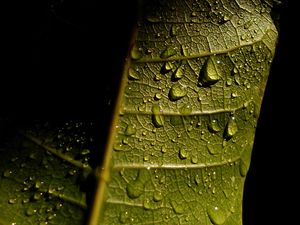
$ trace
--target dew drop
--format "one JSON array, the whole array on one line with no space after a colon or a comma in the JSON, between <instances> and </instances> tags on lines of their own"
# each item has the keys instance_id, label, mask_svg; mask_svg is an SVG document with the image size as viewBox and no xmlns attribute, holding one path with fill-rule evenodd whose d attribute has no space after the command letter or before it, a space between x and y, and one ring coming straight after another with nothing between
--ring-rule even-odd
<instances>
[{"instance_id":1,"label":"dew drop","mask_svg":"<svg viewBox=\"0 0 300 225\"><path fill-rule=\"evenodd\" d=\"M160 55L161 58L163 59L168 58L176 54L176 52L174 48L173 47L169 47L165 49Z\"/></svg>"},{"instance_id":2,"label":"dew drop","mask_svg":"<svg viewBox=\"0 0 300 225\"><path fill-rule=\"evenodd\" d=\"M184 208L182 204L178 204L178 203L174 201L172 202L171 203L172 207L175 213L178 214L183 214L184 212Z\"/></svg>"},{"instance_id":3,"label":"dew drop","mask_svg":"<svg viewBox=\"0 0 300 225\"><path fill-rule=\"evenodd\" d=\"M221 130L221 126L220 128L218 121L214 119L212 120L211 121L208 127L208 128L210 132L215 133L219 132Z\"/></svg>"},{"instance_id":4,"label":"dew drop","mask_svg":"<svg viewBox=\"0 0 300 225\"><path fill-rule=\"evenodd\" d=\"M28 208L25 213L27 216L31 216L35 214L37 211L36 209Z\"/></svg>"},{"instance_id":5,"label":"dew drop","mask_svg":"<svg viewBox=\"0 0 300 225\"><path fill-rule=\"evenodd\" d=\"M130 68L129 68L128 72L128 76L130 80L139 80L139 75L134 69Z\"/></svg>"},{"instance_id":6,"label":"dew drop","mask_svg":"<svg viewBox=\"0 0 300 225\"><path fill-rule=\"evenodd\" d=\"M154 97L155 100L160 100L162 97L163 96L159 93L156 93Z\"/></svg>"},{"instance_id":7,"label":"dew drop","mask_svg":"<svg viewBox=\"0 0 300 225\"><path fill-rule=\"evenodd\" d=\"M145 210L147 210L151 209L151 204L149 199L145 199L143 203L143 206Z\"/></svg>"},{"instance_id":8,"label":"dew drop","mask_svg":"<svg viewBox=\"0 0 300 225\"><path fill-rule=\"evenodd\" d=\"M197 185L201 184L201 180L202 181L200 176L197 174L196 173L194 180L196 184Z\"/></svg>"},{"instance_id":9,"label":"dew drop","mask_svg":"<svg viewBox=\"0 0 300 225\"><path fill-rule=\"evenodd\" d=\"M90 154L90 150L88 149L84 149L79 153L84 156L85 155L86 155Z\"/></svg>"},{"instance_id":10,"label":"dew drop","mask_svg":"<svg viewBox=\"0 0 300 225\"><path fill-rule=\"evenodd\" d=\"M22 200L22 204L25 204L29 203L30 199L28 198Z\"/></svg>"},{"instance_id":11,"label":"dew drop","mask_svg":"<svg viewBox=\"0 0 300 225\"><path fill-rule=\"evenodd\" d=\"M188 47L183 45L181 45L181 52L183 56L188 56L189 55L188 51Z\"/></svg>"},{"instance_id":12,"label":"dew drop","mask_svg":"<svg viewBox=\"0 0 300 225\"><path fill-rule=\"evenodd\" d=\"M247 175L248 170L248 166L246 162L244 161L246 160L241 159L239 166L239 171L241 176L244 177Z\"/></svg>"},{"instance_id":13,"label":"dew drop","mask_svg":"<svg viewBox=\"0 0 300 225\"><path fill-rule=\"evenodd\" d=\"M171 77L175 80L178 80L182 78L184 74L184 72L182 68L183 67L178 67L173 74L173 77Z\"/></svg>"},{"instance_id":14,"label":"dew drop","mask_svg":"<svg viewBox=\"0 0 300 225\"><path fill-rule=\"evenodd\" d=\"M162 200L163 198L162 192L158 191L154 191L153 196L153 200L157 202Z\"/></svg>"},{"instance_id":15,"label":"dew drop","mask_svg":"<svg viewBox=\"0 0 300 225\"><path fill-rule=\"evenodd\" d=\"M184 97L187 93L184 87L179 84L174 84L171 88L169 92L169 99L172 101L176 101Z\"/></svg>"},{"instance_id":16,"label":"dew drop","mask_svg":"<svg viewBox=\"0 0 300 225\"><path fill-rule=\"evenodd\" d=\"M171 27L170 32L170 36L174 37L175 36L177 35L177 31L178 27L177 29L176 25L173 24Z\"/></svg>"},{"instance_id":17,"label":"dew drop","mask_svg":"<svg viewBox=\"0 0 300 225\"><path fill-rule=\"evenodd\" d=\"M163 145L161 148L161 152L164 153L168 152L167 151L167 150Z\"/></svg>"},{"instance_id":18,"label":"dew drop","mask_svg":"<svg viewBox=\"0 0 300 225\"><path fill-rule=\"evenodd\" d=\"M154 126L158 128L163 126L164 124L164 118L162 114L161 113L160 107L156 105L155 104L152 108L152 113L153 113L152 117L152 121L154 125Z\"/></svg>"},{"instance_id":19,"label":"dew drop","mask_svg":"<svg viewBox=\"0 0 300 225\"><path fill-rule=\"evenodd\" d=\"M122 212L121 211L119 218L120 223L124 224L128 222L129 218L129 213L126 211Z\"/></svg>"},{"instance_id":20,"label":"dew drop","mask_svg":"<svg viewBox=\"0 0 300 225\"><path fill-rule=\"evenodd\" d=\"M236 133L238 131L238 127L236 121L235 122L235 117L231 117L228 122L225 130L225 138L228 139L232 138Z\"/></svg>"},{"instance_id":21,"label":"dew drop","mask_svg":"<svg viewBox=\"0 0 300 225\"><path fill-rule=\"evenodd\" d=\"M213 155L220 154L222 151L222 145L215 144L211 144L209 143L208 142L207 147L209 154Z\"/></svg>"},{"instance_id":22,"label":"dew drop","mask_svg":"<svg viewBox=\"0 0 300 225\"><path fill-rule=\"evenodd\" d=\"M161 18L156 16L155 16L150 15L146 16L146 21L152 23L157 23L161 21Z\"/></svg>"},{"instance_id":23,"label":"dew drop","mask_svg":"<svg viewBox=\"0 0 300 225\"><path fill-rule=\"evenodd\" d=\"M179 151L179 155L180 159L186 159L188 157L189 153L184 149L180 149Z\"/></svg>"},{"instance_id":24,"label":"dew drop","mask_svg":"<svg viewBox=\"0 0 300 225\"><path fill-rule=\"evenodd\" d=\"M33 200L37 201L41 199L43 195L43 193L41 192L38 192L34 193L34 194L32 198Z\"/></svg>"},{"instance_id":25,"label":"dew drop","mask_svg":"<svg viewBox=\"0 0 300 225\"><path fill-rule=\"evenodd\" d=\"M142 49L137 47L138 46L134 45L131 50L131 58L135 60L137 60L141 58L142 58Z\"/></svg>"},{"instance_id":26,"label":"dew drop","mask_svg":"<svg viewBox=\"0 0 300 225\"><path fill-rule=\"evenodd\" d=\"M252 24L252 21L250 20L246 22L245 21L244 28L245 29L249 29Z\"/></svg>"},{"instance_id":27,"label":"dew drop","mask_svg":"<svg viewBox=\"0 0 300 225\"><path fill-rule=\"evenodd\" d=\"M161 74L165 74L172 70L174 66L174 64L170 62L167 62L163 63L161 70L160 69Z\"/></svg>"},{"instance_id":28,"label":"dew drop","mask_svg":"<svg viewBox=\"0 0 300 225\"><path fill-rule=\"evenodd\" d=\"M11 170L6 170L3 172L3 176L7 178L11 176L12 172Z\"/></svg>"},{"instance_id":29,"label":"dew drop","mask_svg":"<svg viewBox=\"0 0 300 225\"><path fill-rule=\"evenodd\" d=\"M147 181L148 177L148 176L147 172L143 170L139 170L139 173L136 179L137 180L134 180L129 183L128 184L126 189L128 197L132 199L139 198L137 197L141 196L144 191L145 182Z\"/></svg>"},{"instance_id":30,"label":"dew drop","mask_svg":"<svg viewBox=\"0 0 300 225\"><path fill-rule=\"evenodd\" d=\"M230 74L234 75L238 73L238 71L237 67L235 67L232 69L232 73Z\"/></svg>"},{"instance_id":31,"label":"dew drop","mask_svg":"<svg viewBox=\"0 0 300 225\"><path fill-rule=\"evenodd\" d=\"M200 85L207 86L211 85L219 81L220 79L213 57L209 57L204 66L204 69L200 71L199 81Z\"/></svg>"},{"instance_id":32,"label":"dew drop","mask_svg":"<svg viewBox=\"0 0 300 225\"><path fill-rule=\"evenodd\" d=\"M125 134L126 136L130 136L136 134L136 129L134 125L130 124L128 124L125 130Z\"/></svg>"},{"instance_id":33,"label":"dew drop","mask_svg":"<svg viewBox=\"0 0 300 225\"><path fill-rule=\"evenodd\" d=\"M231 86L232 84L232 79L231 78L227 78L226 83L227 86Z\"/></svg>"},{"instance_id":34,"label":"dew drop","mask_svg":"<svg viewBox=\"0 0 300 225\"><path fill-rule=\"evenodd\" d=\"M187 105L183 105L179 110L179 112L183 115L190 115L192 112L192 106L188 104Z\"/></svg>"},{"instance_id":35,"label":"dew drop","mask_svg":"<svg viewBox=\"0 0 300 225\"><path fill-rule=\"evenodd\" d=\"M17 203L17 198L12 198L8 200L9 205L10 204L13 204Z\"/></svg>"},{"instance_id":36,"label":"dew drop","mask_svg":"<svg viewBox=\"0 0 300 225\"><path fill-rule=\"evenodd\" d=\"M198 159L197 156L192 156L191 161L193 164L197 164L198 163Z\"/></svg>"},{"instance_id":37,"label":"dew drop","mask_svg":"<svg viewBox=\"0 0 300 225\"><path fill-rule=\"evenodd\" d=\"M210 207L207 211L207 213L211 222L215 225L220 225L224 224L227 218L227 217L224 211L220 209L218 208L220 207Z\"/></svg>"},{"instance_id":38,"label":"dew drop","mask_svg":"<svg viewBox=\"0 0 300 225\"><path fill-rule=\"evenodd\" d=\"M161 76L159 75L155 75L154 80L155 81L160 81L161 80Z\"/></svg>"}]
</instances>

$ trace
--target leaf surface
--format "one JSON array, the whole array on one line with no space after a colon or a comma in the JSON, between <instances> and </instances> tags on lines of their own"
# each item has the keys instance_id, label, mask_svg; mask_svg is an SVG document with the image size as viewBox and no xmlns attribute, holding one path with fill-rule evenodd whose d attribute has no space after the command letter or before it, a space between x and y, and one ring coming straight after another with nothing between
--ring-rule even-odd
<instances>
[{"instance_id":1,"label":"leaf surface","mask_svg":"<svg viewBox=\"0 0 300 225\"><path fill-rule=\"evenodd\" d=\"M249 167L256 126L262 99L271 63L274 55L277 32L270 16L270 6L257 1L203 1L145 1L141 8L142 15L138 22L130 53L124 67L124 72L110 141L106 149L107 155L103 171L100 175L99 196L95 201L98 205L98 213L92 214L91 224L229 224L242 225L242 201L244 181Z\"/></svg>"}]
</instances>

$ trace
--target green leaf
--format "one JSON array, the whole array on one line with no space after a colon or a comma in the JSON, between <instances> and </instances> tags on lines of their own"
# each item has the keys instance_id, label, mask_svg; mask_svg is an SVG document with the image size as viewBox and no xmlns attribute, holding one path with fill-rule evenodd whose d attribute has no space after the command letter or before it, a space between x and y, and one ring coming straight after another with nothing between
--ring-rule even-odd
<instances>
[{"instance_id":1,"label":"green leaf","mask_svg":"<svg viewBox=\"0 0 300 225\"><path fill-rule=\"evenodd\" d=\"M79 148L78 144L70 143L78 140L82 141L83 136L78 133L81 128L76 125L77 132L76 136L68 133L75 124L68 124L59 130L45 127L31 130L21 134L22 137L17 137L18 143L12 144L14 140L10 140L3 151L0 151L0 162L1 166L0 171L0 224L83 224L85 211L87 207L86 200L86 195L82 189L82 183L92 170L83 160L89 154L89 150L85 148Z\"/></svg>"},{"instance_id":2,"label":"green leaf","mask_svg":"<svg viewBox=\"0 0 300 225\"><path fill-rule=\"evenodd\" d=\"M277 32L270 16L270 5L252 1L216 1L211 4L207 1L177 0L173 1L144 1L141 7L142 15L132 39L132 49L124 66L123 76L109 139L106 148L106 153L99 180L94 206L90 219L90 225L103 224L231 224L242 225L242 202L244 181L249 167L256 126L264 91L275 49ZM132 79L133 75L139 79Z\"/></svg>"}]
</instances>

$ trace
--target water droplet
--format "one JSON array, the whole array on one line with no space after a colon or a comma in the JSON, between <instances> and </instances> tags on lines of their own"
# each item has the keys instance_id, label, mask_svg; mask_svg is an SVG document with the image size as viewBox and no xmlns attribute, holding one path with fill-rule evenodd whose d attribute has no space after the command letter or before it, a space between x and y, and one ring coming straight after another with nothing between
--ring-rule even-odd
<instances>
[{"instance_id":1,"label":"water droplet","mask_svg":"<svg viewBox=\"0 0 300 225\"><path fill-rule=\"evenodd\" d=\"M157 23L161 21L161 18L156 16L155 16L150 15L146 16L146 21L152 23Z\"/></svg>"},{"instance_id":2,"label":"water droplet","mask_svg":"<svg viewBox=\"0 0 300 225\"><path fill-rule=\"evenodd\" d=\"M211 121L208 127L209 131L215 133L219 132L221 130L221 126L220 128L218 121L214 119L212 120Z\"/></svg>"},{"instance_id":3,"label":"water droplet","mask_svg":"<svg viewBox=\"0 0 300 225\"><path fill-rule=\"evenodd\" d=\"M243 178L244 177L247 175L249 165L244 161L246 160L241 159L240 161L239 168L240 174Z\"/></svg>"},{"instance_id":4,"label":"water droplet","mask_svg":"<svg viewBox=\"0 0 300 225\"><path fill-rule=\"evenodd\" d=\"M121 211L119 218L120 223L124 224L128 222L129 220L129 213L126 211L122 212Z\"/></svg>"},{"instance_id":5,"label":"water droplet","mask_svg":"<svg viewBox=\"0 0 300 225\"><path fill-rule=\"evenodd\" d=\"M154 97L155 100L160 100L162 97L161 93L156 93Z\"/></svg>"},{"instance_id":6,"label":"water droplet","mask_svg":"<svg viewBox=\"0 0 300 225\"><path fill-rule=\"evenodd\" d=\"M149 161L150 157L149 159L149 155L147 155L143 157L143 159L145 162Z\"/></svg>"},{"instance_id":7,"label":"water droplet","mask_svg":"<svg viewBox=\"0 0 300 225\"><path fill-rule=\"evenodd\" d=\"M179 110L182 115L190 115L192 112L192 106L188 104L187 105L183 105Z\"/></svg>"},{"instance_id":8,"label":"water droplet","mask_svg":"<svg viewBox=\"0 0 300 225\"><path fill-rule=\"evenodd\" d=\"M129 79L134 80L139 80L139 78L140 80L139 75L134 69L130 68L129 67L128 74Z\"/></svg>"},{"instance_id":9,"label":"water droplet","mask_svg":"<svg viewBox=\"0 0 300 225\"><path fill-rule=\"evenodd\" d=\"M196 173L194 180L196 184L197 185L201 184L202 180L200 176L197 174Z\"/></svg>"},{"instance_id":10,"label":"water droplet","mask_svg":"<svg viewBox=\"0 0 300 225\"><path fill-rule=\"evenodd\" d=\"M252 21L250 20L246 22L245 21L244 28L245 29L249 29L252 24Z\"/></svg>"},{"instance_id":11,"label":"water droplet","mask_svg":"<svg viewBox=\"0 0 300 225\"><path fill-rule=\"evenodd\" d=\"M220 154L222 151L222 145L218 144L212 144L208 143L207 146L208 152L212 155Z\"/></svg>"},{"instance_id":12,"label":"water droplet","mask_svg":"<svg viewBox=\"0 0 300 225\"><path fill-rule=\"evenodd\" d=\"M191 14L192 17L196 17L197 15L197 13L193 11Z\"/></svg>"},{"instance_id":13,"label":"water droplet","mask_svg":"<svg viewBox=\"0 0 300 225\"><path fill-rule=\"evenodd\" d=\"M168 58L176 54L176 52L174 48L173 47L169 47L165 49L160 55L161 58L163 59Z\"/></svg>"},{"instance_id":14,"label":"water droplet","mask_svg":"<svg viewBox=\"0 0 300 225\"><path fill-rule=\"evenodd\" d=\"M44 182L38 181L36 181L34 187L36 189L38 189L42 186Z\"/></svg>"},{"instance_id":15,"label":"water droplet","mask_svg":"<svg viewBox=\"0 0 300 225\"><path fill-rule=\"evenodd\" d=\"M183 56L188 56L189 55L188 51L188 47L187 47L183 45L181 45L181 52Z\"/></svg>"},{"instance_id":16,"label":"water droplet","mask_svg":"<svg viewBox=\"0 0 300 225\"><path fill-rule=\"evenodd\" d=\"M161 74L165 74L172 70L174 66L174 64L170 62L165 62L165 64L164 62L160 71Z\"/></svg>"},{"instance_id":17,"label":"water droplet","mask_svg":"<svg viewBox=\"0 0 300 225\"><path fill-rule=\"evenodd\" d=\"M210 207L207 211L210 221L215 225L220 225L224 224L227 218L227 216L225 212L222 210L218 208L220 207Z\"/></svg>"},{"instance_id":18,"label":"water droplet","mask_svg":"<svg viewBox=\"0 0 300 225\"><path fill-rule=\"evenodd\" d=\"M231 86L232 84L232 79L231 78L227 78L226 83L227 86Z\"/></svg>"},{"instance_id":19,"label":"water droplet","mask_svg":"<svg viewBox=\"0 0 300 225\"><path fill-rule=\"evenodd\" d=\"M214 59L213 57L209 57L204 66L204 69L202 69L200 75L199 80L199 84L204 86L208 86L213 84L220 80L217 69L215 64Z\"/></svg>"},{"instance_id":20,"label":"water droplet","mask_svg":"<svg viewBox=\"0 0 300 225\"><path fill-rule=\"evenodd\" d=\"M158 128L163 126L164 124L164 118L162 114L161 113L160 107L156 105L155 104L152 108L152 113L153 113L152 117L152 121L154 125L154 126Z\"/></svg>"},{"instance_id":21,"label":"water droplet","mask_svg":"<svg viewBox=\"0 0 300 225\"><path fill-rule=\"evenodd\" d=\"M25 213L27 216L31 216L35 214L37 211L36 209L28 208Z\"/></svg>"},{"instance_id":22,"label":"water droplet","mask_svg":"<svg viewBox=\"0 0 300 225\"><path fill-rule=\"evenodd\" d=\"M178 27L177 29L176 25L173 24L171 27L170 31L170 35L173 37L177 35L177 31Z\"/></svg>"},{"instance_id":23,"label":"water droplet","mask_svg":"<svg viewBox=\"0 0 300 225\"><path fill-rule=\"evenodd\" d=\"M179 151L179 155L180 159L186 159L188 157L189 153L184 149L180 149Z\"/></svg>"},{"instance_id":24,"label":"water droplet","mask_svg":"<svg viewBox=\"0 0 300 225\"><path fill-rule=\"evenodd\" d=\"M137 47L138 46L134 45L131 50L131 58L135 60L137 60L141 58L142 58L143 54L142 53L142 49Z\"/></svg>"},{"instance_id":25,"label":"water droplet","mask_svg":"<svg viewBox=\"0 0 300 225\"><path fill-rule=\"evenodd\" d=\"M184 208L182 204L178 204L178 203L174 201L172 202L171 203L172 207L175 213L178 214L183 214L184 212Z\"/></svg>"},{"instance_id":26,"label":"water droplet","mask_svg":"<svg viewBox=\"0 0 300 225\"><path fill-rule=\"evenodd\" d=\"M34 194L32 198L33 200L37 201L41 199L43 195L43 193L41 192L38 192L34 193Z\"/></svg>"},{"instance_id":27,"label":"water droplet","mask_svg":"<svg viewBox=\"0 0 300 225\"><path fill-rule=\"evenodd\" d=\"M238 96L237 92L232 92L231 95L232 99L233 98L239 97Z\"/></svg>"},{"instance_id":28,"label":"water droplet","mask_svg":"<svg viewBox=\"0 0 300 225\"><path fill-rule=\"evenodd\" d=\"M130 124L128 124L125 130L125 134L126 136L130 136L136 134L136 129L134 125Z\"/></svg>"},{"instance_id":29,"label":"water droplet","mask_svg":"<svg viewBox=\"0 0 300 225\"><path fill-rule=\"evenodd\" d=\"M13 204L17 203L17 198L12 198L8 200L9 205L10 204Z\"/></svg>"},{"instance_id":30,"label":"water droplet","mask_svg":"<svg viewBox=\"0 0 300 225\"><path fill-rule=\"evenodd\" d=\"M147 210L151 209L151 204L149 199L145 199L143 203L143 206L145 210Z\"/></svg>"},{"instance_id":31,"label":"water droplet","mask_svg":"<svg viewBox=\"0 0 300 225\"><path fill-rule=\"evenodd\" d=\"M171 77L175 80L178 80L182 78L184 74L184 72L182 68L183 67L178 67L173 74L173 77Z\"/></svg>"},{"instance_id":32,"label":"water droplet","mask_svg":"<svg viewBox=\"0 0 300 225\"><path fill-rule=\"evenodd\" d=\"M235 117L231 117L228 122L225 130L225 138L228 139L232 138L236 133L238 131L238 127L236 121L235 122Z\"/></svg>"},{"instance_id":33,"label":"water droplet","mask_svg":"<svg viewBox=\"0 0 300 225\"><path fill-rule=\"evenodd\" d=\"M171 88L169 92L169 97L171 101L176 101L184 97L187 93L184 87L179 84L174 84Z\"/></svg>"},{"instance_id":34,"label":"water droplet","mask_svg":"<svg viewBox=\"0 0 300 225\"><path fill-rule=\"evenodd\" d=\"M148 178L149 174L145 171L143 170L139 170L138 176L137 176L136 180L134 180L129 183L128 184L126 189L128 197L132 199L139 198L137 197L141 196L144 191L145 182L149 179Z\"/></svg>"},{"instance_id":35,"label":"water droplet","mask_svg":"<svg viewBox=\"0 0 300 225\"><path fill-rule=\"evenodd\" d=\"M237 67L235 67L232 69L232 73L230 74L234 75L238 73L238 71Z\"/></svg>"},{"instance_id":36,"label":"water droplet","mask_svg":"<svg viewBox=\"0 0 300 225\"><path fill-rule=\"evenodd\" d=\"M154 80L155 81L160 81L161 80L161 76L159 75L155 75Z\"/></svg>"},{"instance_id":37,"label":"water droplet","mask_svg":"<svg viewBox=\"0 0 300 225\"><path fill-rule=\"evenodd\" d=\"M153 200L157 202L162 200L163 198L162 192L158 191L154 191L153 196Z\"/></svg>"},{"instance_id":38,"label":"water droplet","mask_svg":"<svg viewBox=\"0 0 300 225\"><path fill-rule=\"evenodd\" d=\"M84 149L79 153L84 156L85 155L86 155L90 154L90 150L88 149Z\"/></svg>"},{"instance_id":39,"label":"water droplet","mask_svg":"<svg viewBox=\"0 0 300 225\"><path fill-rule=\"evenodd\" d=\"M164 153L166 153L167 149L163 146L161 148L161 152Z\"/></svg>"},{"instance_id":40,"label":"water droplet","mask_svg":"<svg viewBox=\"0 0 300 225\"><path fill-rule=\"evenodd\" d=\"M22 200L22 204L25 204L29 203L30 199L28 198Z\"/></svg>"},{"instance_id":41,"label":"water droplet","mask_svg":"<svg viewBox=\"0 0 300 225\"><path fill-rule=\"evenodd\" d=\"M192 156L191 161L193 164L197 164L198 163L198 159L197 156Z\"/></svg>"},{"instance_id":42,"label":"water droplet","mask_svg":"<svg viewBox=\"0 0 300 225\"><path fill-rule=\"evenodd\" d=\"M11 170L6 170L3 172L3 176L7 178L11 176L12 172Z\"/></svg>"}]
</instances>

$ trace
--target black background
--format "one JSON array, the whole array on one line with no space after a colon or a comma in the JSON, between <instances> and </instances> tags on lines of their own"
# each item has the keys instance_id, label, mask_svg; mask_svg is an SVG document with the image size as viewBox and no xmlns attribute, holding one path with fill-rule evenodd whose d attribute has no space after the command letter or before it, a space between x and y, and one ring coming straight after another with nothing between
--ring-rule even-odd
<instances>
[{"instance_id":1,"label":"black background","mask_svg":"<svg viewBox=\"0 0 300 225\"><path fill-rule=\"evenodd\" d=\"M105 125L109 119L112 101L116 90L122 63L127 50L132 21L135 17L135 5L133 1L66 0L61 3L57 0L20 2L11 1L8 13L4 15L2 30L2 51L0 83L0 90L1 118L8 118L12 121L28 121L42 118L46 119L65 118L94 119ZM280 33L278 47L266 90L256 135L251 166L246 180L244 206L244 225L283 224L291 224L298 221L295 211L298 206L298 189L296 185L299 176L297 172L299 129L298 109L299 99L299 75L297 53L298 29L297 6L292 5L289 1L285 1L279 10L281 16L280 23ZM3 7L3 11L9 8Z\"/></svg>"}]
</instances>

